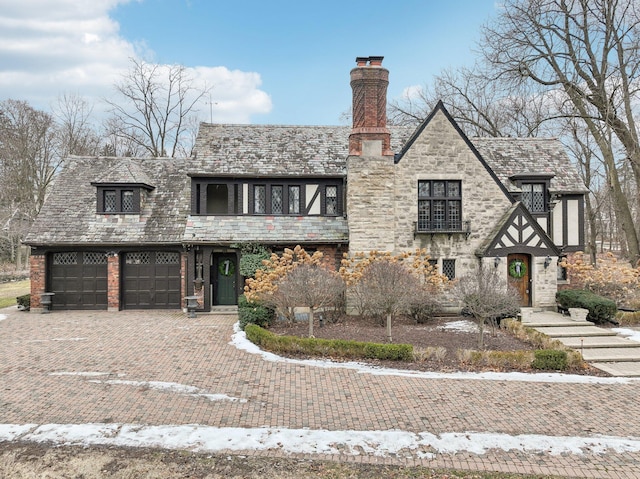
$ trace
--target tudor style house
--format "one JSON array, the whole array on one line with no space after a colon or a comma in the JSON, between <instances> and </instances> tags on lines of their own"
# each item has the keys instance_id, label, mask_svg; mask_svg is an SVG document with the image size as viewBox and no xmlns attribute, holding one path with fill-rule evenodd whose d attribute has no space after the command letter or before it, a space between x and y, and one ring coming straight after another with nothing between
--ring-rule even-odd
<instances>
[{"instance_id":1,"label":"tudor style house","mask_svg":"<svg viewBox=\"0 0 640 479\"><path fill-rule=\"evenodd\" d=\"M583 198L586 190L558 139L524 138L468 138L440 102L417 129L386 126L386 99L388 72L382 65L382 57L358 57L350 75L353 95L353 127L238 125L201 124L193 156L185 159L69 158L24 243L31 246L32 309L39 310L42 293L53 293L53 309L100 309L183 308L186 296L196 296L201 311L236 303L243 281L238 266L243 243L259 243L277 251L300 244L308 250L321 250L330 264L338 265L343 253L375 250L398 252L426 248L440 271L452 279L474 271L482 263L501 272L518 286L523 306L554 307L558 282L564 279L557 262L561 256L583 249Z\"/></svg>"}]
</instances>

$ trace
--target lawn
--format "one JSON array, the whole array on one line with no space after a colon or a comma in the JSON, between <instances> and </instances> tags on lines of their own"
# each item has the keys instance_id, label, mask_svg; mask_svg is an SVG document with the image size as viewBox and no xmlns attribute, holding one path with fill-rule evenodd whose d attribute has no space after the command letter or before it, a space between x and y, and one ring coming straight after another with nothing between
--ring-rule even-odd
<instances>
[{"instance_id":1,"label":"lawn","mask_svg":"<svg viewBox=\"0 0 640 479\"><path fill-rule=\"evenodd\" d=\"M3 308L16 305L16 297L30 293L30 280L26 280L9 282L5 283L0 283L0 309Z\"/></svg>"}]
</instances>

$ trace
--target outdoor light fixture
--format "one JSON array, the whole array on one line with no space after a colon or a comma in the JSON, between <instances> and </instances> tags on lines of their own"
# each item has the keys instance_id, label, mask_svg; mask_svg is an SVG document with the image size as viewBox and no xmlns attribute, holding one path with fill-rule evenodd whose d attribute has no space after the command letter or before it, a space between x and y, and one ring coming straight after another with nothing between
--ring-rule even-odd
<instances>
[{"instance_id":1,"label":"outdoor light fixture","mask_svg":"<svg viewBox=\"0 0 640 479\"><path fill-rule=\"evenodd\" d=\"M496 256L494 260L494 267L496 268L498 267L501 260L500 258Z\"/></svg>"},{"instance_id":2,"label":"outdoor light fixture","mask_svg":"<svg viewBox=\"0 0 640 479\"><path fill-rule=\"evenodd\" d=\"M547 269L551 263L551 257L549 256L547 256L544 261L544 268Z\"/></svg>"}]
</instances>

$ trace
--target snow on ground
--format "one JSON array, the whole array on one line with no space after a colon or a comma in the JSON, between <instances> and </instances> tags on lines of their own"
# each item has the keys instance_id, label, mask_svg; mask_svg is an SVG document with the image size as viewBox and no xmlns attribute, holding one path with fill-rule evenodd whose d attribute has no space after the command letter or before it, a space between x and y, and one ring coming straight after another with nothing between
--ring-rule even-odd
<instances>
[{"instance_id":1,"label":"snow on ground","mask_svg":"<svg viewBox=\"0 0 640 479\"><path fill-rule=\"evenodd\" d=\"M396 376L432 379L484 380L505 381L539 382L548 383L596 383L603 384L626 383L640 380L639 378L600 377L557 373L528 373L512 372L508 373L488 372L479 373L459 372L447 373L381 368L357 362L335 362L328 360L306 360L286 358L262 350L253 343L246 339L246 334L239 329L238 323L236 323L230 344L234 345L238 349L253 354L261 355L264 360L275 362L283 362L327 368L341 368L355 370L360 373L381 376Z\"/></svg>"},{"instance_id":2,"label":"snow on ground","mask_svg":"<svg viewBox=\"0 0 640 479\"><path fill-rule=\"evenodd\" d=\"M212 401L226 401L246 403L246 399L232 397L224 394L212 394L197 387L168 382L150 381L109 380L88 380L92 383L116 385L123 385L147 388L170 393L175 393L197 397L203 397Z\"/></svg>"},{"instance_id":3,"label":"snow on ground","mask_svg":"<svg viewBox=\"0 0 640 479\"><path fill-rule=\"evenodd\" d=\"M61 445L145 447L184 449L201 452L264 450L278 450L288 453L359 455L364 454L376 456L415 456L421 458L432 458L437 454L451 454L466 452L481 455L492 449L554 455L569 454L601 454L610 450L619 453L640 451L640 438L625 438L610 436L571 437L538 435L530 434L516 435L470 432L434 434L427 432L415 433L395 430L385 431L338 431L278 428L221 428L199 425L150 426L126 424L97 424L0 425L0 441L12 441L49 442Z\"/></svg>"},{"instance_id":4,"label":"snow on ground","mask_svg":"<svg viewBox=\"0 0 640 479\"><path fill-rule=\"evenodd\" d=\"M7 316L3 314L0 314L0 321L7 319Z\"/></svg>"},{"instance_id":5,"label":"snow on ground","mask_svg":"<svg viewBox=\"0 0 640 479\"><path fill-rule=\"evenodd\" d=\"M477 333L478 331L477 325L473 322L469 320L460 320L454 321L449 322L445 325L438 328L438 329L447 330Z\"/></svg>"},{"instance_id":6,"label":"snow on ground","mask_svg":"<svg viewBox=\"0 0 640 479\"><path fill-rule=\"evenodd\" d=\"M613 331L631 340L636 342L640 342L640 331L631 329L623 328L612 328L612 332Z\"/></svg>"}]
</instances>

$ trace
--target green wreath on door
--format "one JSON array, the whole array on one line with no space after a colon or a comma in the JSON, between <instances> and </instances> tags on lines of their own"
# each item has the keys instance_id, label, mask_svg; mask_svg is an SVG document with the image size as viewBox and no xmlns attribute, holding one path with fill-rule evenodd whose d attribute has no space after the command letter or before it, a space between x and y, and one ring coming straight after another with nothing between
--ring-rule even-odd
<instances>
[{"instance_id":1,"label":"green wreath on door","mask_svg":"<svg viewBox=\"0 0 640 479\"><path fill-rule=\"evenodd\" d=\"M235 264L233 261L229 260L225 260L225 261L219 263L218 270L221 275L226 276L232 276L235 272Z\"/></svg>"},{"instance_id":2,"label":"green wreath on door","mask_svg":"<svg viewBox=\"0 0 640 479\"><path fill-rule=\"evenodd\" d=\"M509 275L514 278L519 279L523 277L527 274L527 268L525 263L521 260L512 260L509 265Z\"/></svg>"}]
</instances>

